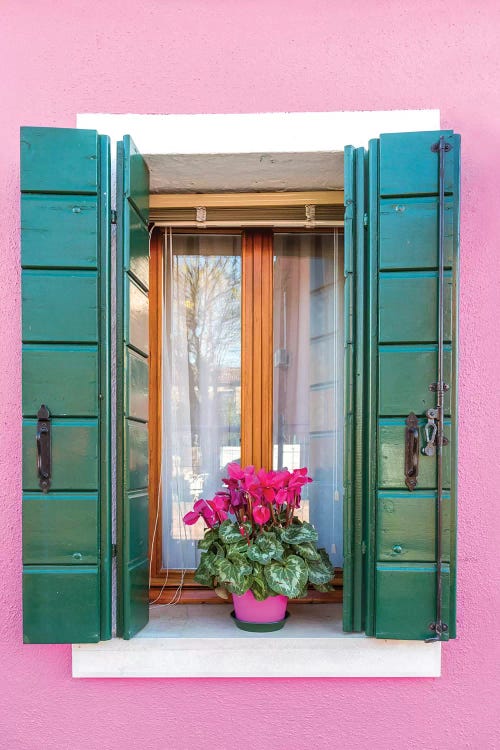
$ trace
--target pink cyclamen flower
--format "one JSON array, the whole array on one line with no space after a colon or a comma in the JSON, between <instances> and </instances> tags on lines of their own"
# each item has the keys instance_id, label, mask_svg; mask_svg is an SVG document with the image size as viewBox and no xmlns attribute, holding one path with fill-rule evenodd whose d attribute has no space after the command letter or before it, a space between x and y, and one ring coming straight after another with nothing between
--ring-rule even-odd
<instances>
[{"instance_id":1,"label":"pink cyclamen flower","mask_svg":"<svg viewBox=\"0 0 500 750\"><path fill-rule=\"evenodd\" d=\"M196 523L199 519L200 517L200 513L193 511L189 511L183 518L183 522L187 525L192 525Z\"/></svg>"},{"instance_id":2,"label":"pink cyclamen flower","mask_svg":"<svg viewBox=\"0 0 500 750\"><path fill-rule=\"evenodd\" d=\"M229 507L229 497L227 493L221 491L217 492L212 501L209 501L210 506L215 510L219 510L228 511Z\"/></svg>"},{"instance_id":3,"label":"pink cyclamen flower","mask_svg":"<svg viewBox=\"0 0 500 750\"><path fill-rule=\"evenodd\" d=\"M194 503L193 510L187 513L183 518L184 523L187 525L192 525L197 522L201 516L206 523L211 529L218 521L227 519L227 514L222 510L217 512L210 504L210 502L203 499L200 499ZM223 518L219 518L222 514Z\"/></svg>"},{"instance_id":4,"label":"pink cyclamen flower","mask_svg":"<svg viewBox=\"0 0 500 750\"><path fill-rule=\"evenodd\" d=\"M270 518L271 514L269 508L263 505L255 505L252 510L254 520L257 524L261 526L265 524Z\"/></svg>"},{"instance_id":5,"label":"pink cyclamen flower","mask_svg":"<svg viewBox=\"0 0 500 750\"><path fill-rule=\"evenodd\" d=\"M236 463L230 463L227 467L228 474L230 479L239 481L243 479L245 474L244 470Z\"/></svg>"},{"instance_id":6,"label":"pink cyclamen flower","mask_svg":"<svg viewBox=\"0 0 500 750\"><path fill-rule=\"evenodd\" d=\"M312 478L307 475L307 468L305 467L293 471L290 479L288 485L289 487L300 488L306 484L312 482Z\"/></svg>"},{"instance_id":7,"label":"pink cyclamen flower","mask_svg":"<svg viewBox=\"0 0 500 750\"><path fill-rule=\"evenodd\" d=\"M279 481L276 480L276 472L272 470L268 472L261 468L256 474L262 489L262 493L266 501L270 503L274 502L275 498L276 490L279 485Z\"/></svg>"},{"instance_id":8,"label":"pink cyclamen flower","mask_svg":"<svg viewBox=\"0 0 500 750\"><path fill-rule=\"evenodd\" d=\"M288 491L286 487L281 487L277 492L275 498L275 502L277 505L281 505L287 501L288 497Z\"/></svg>"}]
</instances>

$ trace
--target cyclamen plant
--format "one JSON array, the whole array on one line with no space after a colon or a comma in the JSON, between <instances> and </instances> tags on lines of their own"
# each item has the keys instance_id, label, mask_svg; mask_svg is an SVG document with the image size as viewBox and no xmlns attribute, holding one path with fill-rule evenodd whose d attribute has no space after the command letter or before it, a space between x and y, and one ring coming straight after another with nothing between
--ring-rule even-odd
<instances>
[{"instance_id":1,"label":"cyclamen plant","mask_svg":"<svg viewBox=\"0 0 500 750\"><path fill-rule=\"evenodd\" d=\"M330 583L334 573L326 549L315 546L319 535L310 523L301 521L295 514L300 505L303 486L312 481L306 468L277 471L255 470L254 466L243 468L234 463L228 465L229 477L222 479L227 488L218 492L212 500L199 499L184 517L184 523L192 525L202 518L208 528L198 544L203 553L194 577L199 584L214 588L219 597L228 598L228 593L243 595L250 589L259 601L278 594L293 598L305 596L308 584L323 592L331 590Z\"/></svg>"}]
</instances>

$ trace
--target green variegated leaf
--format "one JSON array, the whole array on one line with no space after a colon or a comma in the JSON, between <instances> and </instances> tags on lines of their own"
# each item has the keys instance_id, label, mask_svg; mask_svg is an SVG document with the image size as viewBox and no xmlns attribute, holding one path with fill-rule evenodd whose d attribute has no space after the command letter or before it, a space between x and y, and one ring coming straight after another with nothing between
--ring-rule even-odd
<instances>
[{"instance_id":1,"label":"green variegated leaf","mask_svg":"<svg viewBox=\"0 0 500 750\"><path fill-rule=\"evenodd\" d=\"M215 569L214 563L217 557L211 552L204 552L201 556L200 562L194 574L194 580L204 586L212 586Z\"/></svg>"},{"instance_id":2,"label":"green variegated leaf","mask_svg":"<svg viewBox=\"0 0 500 750\"><path fill-rule=\"evenodd\" d=\"M217 539L218 535L217 531L213 529L210 529L206 531L204 538L199 540L197 545L200 550L208 550L211 546Z\"/></svg>"},{"instance_id":3,"label":"green variegated leaf","mask_svg":"<svg viewBox=\"0 0 500 750\"><path fill-rule=\"evenodd\" d=\"M257 576L253 575L251 589L255 597L258 601L262 601L268 597L270 593L274 594L274 592L269 592L266 582L262 576Z\"/></svg>"},{"instance_id":4,"label":"green variegated leaf","mask_svg":"<svg viewBox=\"0 0 500 750\"><path fill-rule=\"evenodd\" d=\"M326 583L328 584L314 584L314 587L317 591L326 593L333 590L333 588L330 584Z\"/></svg>"},{"instance_id":5,"label":"green variegated leaf","mask_svg":"<svg viewBox=\"0 0 500 750\"><path fill-rule=\"evenodd\" d=\"M252 576L245 576L241 575L236 578L233 583L227 585L227 587L229 592L233 593L231 594L241 595L245 594L250 588L252 583Z\"/></svg>"},{"instance_id":6,"label":"green variegated leaf","mask_svg":"<svg viewBox=\"0 0 500 750\"><path fill-rule=\"evenodd\" d=\"M273 559L279 560L282 558L284 550L283 546L274 532L262 532L257 539L257 544L259 548L265 551L271 551Z\"/></svg>"},{"instance_id":7,"label":"green variegated leaf","mask_svg":"<svg viewBox=\"0 0 500 750\"><path fill-rule=\"evenodd\" d=\"M252 569L247 560L243 557L243 565L239 562L233 562L225 558L219 557L215 557L214 564L216 575L219 583L225 586L231 593L242 594L246 592L250 586L251 580L250 574Z\"/></svg>"},{"instance_id":8,"label":"green variegated leaf","mask_svg":"<svg viewBox=\"0 0 500 750\"><path fill-rule=\"evenodd\" d=\"M265 565L273 559L279 560L283 557L284 548L274 533L267 533L265 532L260 534L251 547L248 548L247 553L248 558L253 561L258 562Z\"/></svg>"},{"instance_id":9,"label":"green variegated leaf","mask_svg":"<svg viewBox=\"0 0 500 750\"><path fill-rule=\"evenodd\" d=\"M315 546L313 542L305 542L305 543L293 545L295 553L299 555L308 561L317 561L321 560L321 556Z\"/></svg>"},{"instance_id":10,"label":"green variegated leaf","mask_svg":"<svg viewBox=\"0 0 500 750\"><path fill-rule=\"evenodd\" d=\"M330 559L327 552L325 548L319 548L318 551L322 559L327 565L331 565Z\"/></svg>"},{"instance_id":11,"label":"green variegated leaf","mask_svg":"<svg viewBox=\"0 0 500 750\"><path fill-rule=\"evenodd\" d=\"M213 542L213 551L214 549L216 555L219 556L225 557L225 549L223 545L218 541Z\"/></svg>"},{"instance_id":12,"label":"green variegated leaf","mask_svg":"<svg viewBox=\"0 0 500 750\"><path fill-rule=\"evenodd\" d=\"M239 555L245 555L248 549L248 543L246 539L240 536L240 539L236 543L230 544L227 547L226 555L230 560L234 554Z\"/></svg>"},{"instance_id":13,"label":"green variegated leaf","mask_svg":"<svg viewBox=\"0 0 500 750\"><path fill-rule=\"evenodd\" d=\"M309 581L313 584L328 584L334 574L333 568L330 562L327 563L322 559L318 561L309 561Z\"/></svg>"},{"instance_id":14,"label":"green variegated leaf","mask_svg":"<svg viewBox=\"0 0 500 750\"><path fill-rule=\"evenodd\" d=\"M235 543L241 540L242 536L240 533L238 525L236 523L229 520L225 520L220 526L219 529L219 536L220 540L226 544L230 544Z\"/></svg>"},{"instance_id":15,"label":"green variegated leaf","mask_svg":"<svg viewBox=\"0 0 500 750\"><path fill-rule=\"evenodd\" d=\"M293 524L283 530L281 536L281 540L290 544L298 544L306 542L315 542L318 538L318 534L312 525L306 522L302 523Z\"/></svg>"},{"instance_id":16,"label":"green variegated leaf","mask_svg":"<svg viewBox=\"0 0 500 750\"><path fill-rule=\"evenodd\" d=\"M270 588L275 592L286 596L290 598L294 598L298 597L306 584L308 576L308 568L307 564L302 558L295 555L290 555L285 560L272 562L264 568L266 580Z\"/></svg>"},{"instance_id":17,"label":"green variegated leaf","mask_svg":"<svg viewBox=\"0 0 500 750\"><path fill-rule=\"evenodd\" d=\"M255 577L259 577L263 579L264 579L264 567L263 565L258 563L259 562L255 562L253 566L253 568L252 575Z\"/></svg>"},{"instance_id":18,"label":"green variegated leaf","mask_svg":"<svg viewBox=\"0 0 500 750\"><path fill-rule=\"evenodd\" d=\"M230 558L228 554L228 557L235 566L245 575L252 573L252 565L246 556L233 552Z\"/></svg>"},{"instance_id":19,"label":"green variegated leaf","mask_svg":"<svg viewBox=\"0 0 500 750\"><path fill-rule=\"evenodd\" d=\"M234 577L235 571L235 567L233 563L225 557L217 556L214 560L214 565L215 573L220 583L226 583Z\"/></svg>"},{"instance_id":20,"label":"green variegated leaf","mask_svg":"<svg viewBox=\"0 0 500 750\"><path fill-rule=\"evenodd\" d=\"M272 551L265 551L261 549L254 543L248 549L246 554L249 560L260 563L264 565L270 562L272 558Z\"/></svg>"}]
</instances>

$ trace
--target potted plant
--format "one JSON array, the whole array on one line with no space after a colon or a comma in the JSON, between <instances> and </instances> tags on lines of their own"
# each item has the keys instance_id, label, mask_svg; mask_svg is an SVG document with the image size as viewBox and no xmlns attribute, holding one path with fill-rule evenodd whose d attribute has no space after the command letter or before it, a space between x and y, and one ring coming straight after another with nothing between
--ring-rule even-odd
<instances>
[{"instance_id":1,"label":"potted plant","mask_svg":"<svg viewBox=\"0 0 500 750\"><path fill-rule=\"evenodd\" d=\"M194 578L199 583L213 588L220 597L227 598L232 594L234 606L234 616L237 626L247 630L267 631L280 629L285 622L287 601L305 596L309 583L320 591L328 591L334 572L326 550L316 546L318 534L312 525L299 519L295 513L300 506L302 486L312 481L306 468L277 471L255 470L254 466L243 468L234 463L228 466L228 477L222 480L226 487L209 500L199 499L184 517L184 523L191 525L202 519L207 527L203 538L197 544L202 553Z\"/></svg>"}]
</instances>

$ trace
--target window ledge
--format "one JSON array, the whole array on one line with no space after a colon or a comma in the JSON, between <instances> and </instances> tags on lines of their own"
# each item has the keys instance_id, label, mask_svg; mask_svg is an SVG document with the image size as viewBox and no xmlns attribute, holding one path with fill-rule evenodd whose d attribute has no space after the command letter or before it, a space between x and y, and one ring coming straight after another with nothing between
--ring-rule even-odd
<instances>
[{"instance_id":1,"label":"window ledge","mask_svg":"<svg viewBox=\"0 0 500 750\"><path fill-rule=\"evenodd\" d=\"M395 641L370 638L362 634L346 634L342 632L342 607L338 604L293 605L289 607L291 616L282 631L268 634L255 634L238 630L229 616L231 606L181 605L152 608L148 626L129 642L118 638L96 644L73 644L73 677L325 677L440 677L441 651L440 644L429 645L418 641Z\"/></svg>"}]
</instances>

